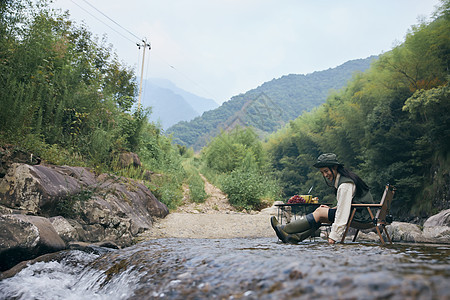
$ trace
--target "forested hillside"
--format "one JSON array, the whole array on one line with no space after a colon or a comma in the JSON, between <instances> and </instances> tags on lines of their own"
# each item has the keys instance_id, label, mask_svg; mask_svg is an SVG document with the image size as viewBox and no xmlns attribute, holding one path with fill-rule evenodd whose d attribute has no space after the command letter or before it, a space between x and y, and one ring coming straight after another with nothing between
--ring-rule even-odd
<instances>
[{"instance_id":1,"label":"forested hillside","mask_svg":"<svg viewBox=\"0 0 450 300\"><path fill-rule=\"evenodd\" d=\"M437 11L432 22L424 22L412 27L402 44L381 56L368 71L355 77L345 88L329 97L324 105L310 113L305 114L290 123L287 127L271 136L265 148L269 151L276 176L283 185L284 195L303 193L313 186L315 195L327 196L327 188L317 170L311 167L317 156L325 152L334 152L344 164L367 181L377 199L381 197L382 188L387 183L394 184L397 190L393 205L394 212L397 217L408 219L427 215L449 207L450 187L450 94L448 85L450 61L450 1L443 1L443 5Z\"/></svg>"},{"instance_id":2,"label":"forested hillside","mask_svg":"<svg viewBox=\"0 0 450 300\"><path fill-rule=\"evenodd\" d=\"M256 88L245 93L233 97L217 109L209 111L189 122L181 122L169 128L166 134L173 134L174 142L185 146L192 147L197 150L206 145L211 138L219 134L221 130L230 130L237 125L244 126L253 126L260 136L274 131L280 128L290 120L294 119L303 113L325 102L330 90L337 90L343 87L356 71L365 71L376 58L372 56L368 58L349 61L338 67L305 75L292 74L267 82Z\"/></svg>"}]
</instances>

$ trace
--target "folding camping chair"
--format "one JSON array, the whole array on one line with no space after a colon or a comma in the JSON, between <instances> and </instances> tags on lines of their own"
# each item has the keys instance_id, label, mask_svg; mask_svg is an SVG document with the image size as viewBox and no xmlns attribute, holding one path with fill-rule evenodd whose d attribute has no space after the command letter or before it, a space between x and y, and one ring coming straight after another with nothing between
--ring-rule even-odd
<instances>
[{"instance_id":1,"label":"folding camping chair","mask_svg":"<svg viewBox=\"0 0 450 300\"><path fill-rule=\"evenodd\" d=\"M383 229L390 244L393 244L386 229L386 225L392 224L392 217L390 214L390 206L395 192L395 188L387 184L384 191L382 198L379 204L351 204L351 214L346 226L346 228L342 237L341 243L343 243L349 228L351 227L357 230L352 241L354 242L360 230L375 228L382 244L383 244L384 246L385 242L381 234ZM353 220L355 213L358 208L367 208L368 211L373 222L367 223L360 223ZM375 211L375 215L373 214L372 209L376 210Z\"/></svg>"}]
</instances>

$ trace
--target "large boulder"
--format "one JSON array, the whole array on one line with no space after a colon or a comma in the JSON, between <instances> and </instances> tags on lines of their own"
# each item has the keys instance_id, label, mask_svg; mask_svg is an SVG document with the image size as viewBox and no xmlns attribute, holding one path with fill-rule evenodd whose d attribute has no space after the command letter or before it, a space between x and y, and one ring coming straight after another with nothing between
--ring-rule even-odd
<instances>
[{"instance_id":1,"label":"large boulder","mask_svg":"<svg viewBox=\"0 0 450 300\"><path fill-rule=\"evenodd\" d=\"M392 224L386 227L389 234L393 242L417 242L423 240L422 236L422 232L419 226L414 224L402 222L392 222Z\"/></svg>"},{"instance_id":2,"label":"large boulder","mask_svg":"<svg viewBox=\"0 0 450 300\"><path fill-rule=\"evenodd\" d=\"M440 243L450 243L450 208L432 216L425 221L423 228L423 235L426 240L428 240Z\"/></svg>"},{"instance_id":3,"label":"large boulder","mask_svg":"<svg viewBox=\"0 0 450 300\"><path fill-rule=\"evenodd\" d=\"M57 216L55 217L51 217L49 220L57 234L67 243L71 242L72 241L77 241L79 240L79 236L78 232L74 226L72 226L70 222L63 217L61 216Z\"/></svg>"},{"instance_id":4,"label":"large boulder","mask_svg":"<svg viewBox=\"0 0 450 300\"><path fill-rule=\"evenodd\" d=\"M96 184L95 176L85 168L64 166L60 167L56 166L48 166L38 165L34 166L26 164L14 163L9 169L6 175L0 182L0 204L10 208L22 210L32 214L48 216L53 213L58 201L77 194L88 187Z\"/></svg>"},{"instance_id":5,"label":"large boulder","mask_svg":"<svg viewBox=\"0 0 450 300\"><path fill-rule=\"evenodd\" d=\"M25 163L33 165L39 164L41 161L41 159L32 153L26 151L16 146L12 145L6 145L0 145L0 178L4 177L11 164L16 163Z\"/></svg>"},{"instance_id":6,"label":"large boulder","mask_svg":"<svg viewBox=\"0 0 450 300\"><path fill-rule=\"evenodd\" d=\"M127 178L104 174L97 176L88 169L80 167L37 165L37 166L16 163L11 165L5 177L0 180L0 204L4 207L2 211L6 212L11 211L43 216L48 218L57 217L50 220L66 242L76 240L87 242L98 242L107 241L114 242L121 246L131 245L135 236L152 227L153 217L162 218L169 213L168 208L156 198L144 184Z\"/></svg>"},{"instance_id":7,"label":"large boulder","mask_svg":"<svg viewBox=\"0 0 450 300\"><path fill-rule=\"evenodd\" d=\"M450 244L450 226L448 226L449 222L450 210L445 210L429 218L424 224L423 229L419 226L415 224L400 222L394 222L387 227L388 232L394 242L406 242L429 243L441 243Z\"/></svg>"},{"instance_id":8,"label":"large boulder","mask_svg":"<svg viewBox=\"0 0 450 300\"><path fill-rule=\"evenodd\" d=\"M425 227L441 226L445 226L449 227L450 225L450 209L448 209L442 211L437 214L430 217L425 221L424 226Z\"/></svg>"},{"instance_id":9,"label":"large boulder","mask_svg":"<svg viewBox=\"0 0 450 300\"><path fill-rule=\"evenodd\" d=\"M448 226L436 226L432 227L424 227L423 232L423 236L425 241L431 243L441 243L450 244L450 227Z\"/></svg>"},{"instance_id":10,"label":"large boulder","mask_svg":"<svg viewBox=\"0 0 450 300\"><path fill-rule=\"evenodd\" d=\"M21 261L31 259L43 254L48 253L55 252L66 248L66 245L55 230L49 220L43 217L24 215L0 215L0 271L7 270Z\"/></svg>"}]
</instances>

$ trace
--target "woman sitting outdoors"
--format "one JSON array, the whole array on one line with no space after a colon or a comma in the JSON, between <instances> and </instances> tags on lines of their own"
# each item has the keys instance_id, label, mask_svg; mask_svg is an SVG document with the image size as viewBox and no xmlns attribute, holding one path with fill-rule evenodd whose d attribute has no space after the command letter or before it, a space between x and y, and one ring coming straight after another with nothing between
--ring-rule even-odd
<instances>
[{"instance_id":1,"label":"woman sitting outdoors","mask_svg":"<svg viewBox=\"0 0 450 300\"><path fill-rule=\"evenodd\" d=\"M316 230L321 226L321 223L332 223L331 230L328 240L329 244L333 244L341 240L343 234L350 215L351 204L370 203L374 203L372 196L366 183L358 176L344 167L341 163L338 162L335 154L331 153L327 153L319 156L316 162L313 166L319 169L325 180L328 186L332 187L335 191L337 202L336 208L331 208L326 205L322 205L313 212L286 225L280 225L275 217L271 217L271 224L277 235L280 240L285 243L298 243L313 235ZM370 216L366 210L360 209L355 212L354 221L361 223L365 223L370 222Z\"/></svg>"}]
</instances>

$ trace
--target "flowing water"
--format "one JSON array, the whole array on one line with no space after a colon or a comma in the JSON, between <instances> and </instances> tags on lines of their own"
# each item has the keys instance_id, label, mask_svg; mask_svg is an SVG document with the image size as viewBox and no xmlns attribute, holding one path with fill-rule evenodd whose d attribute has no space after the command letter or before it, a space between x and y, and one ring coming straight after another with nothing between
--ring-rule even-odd
<instances>
[{"instance_id":1,"label":"flowing water","mask_svg":"<svg viewBox=\"0 0 450 300\"><path fill-rule=\"evenodd\" d=\"M28 266L13 277L0 281L0 299L213 299L424 299L450 299L450 245L428 245L407 244L388 246L357 243L330 245L321 241L303 243L298 245L288 245L277 242L275 238L256 238L252 239L160 239L147 241L125 249L106 252L102 254L92 254L74 250L61 252L56 260L47 262L38 262Z\"/></svg>"}]
</instances>

